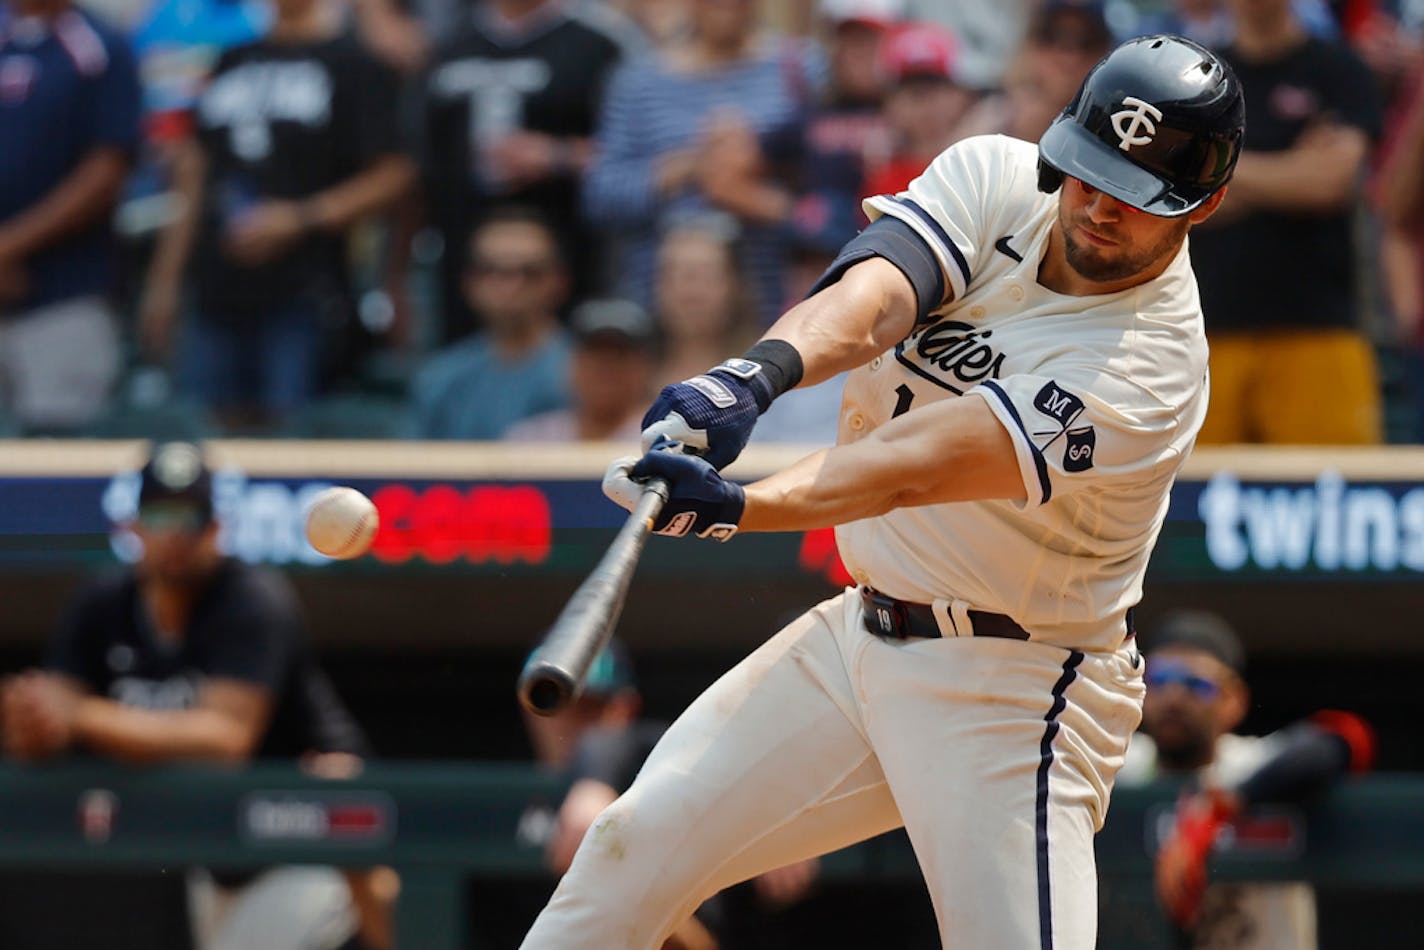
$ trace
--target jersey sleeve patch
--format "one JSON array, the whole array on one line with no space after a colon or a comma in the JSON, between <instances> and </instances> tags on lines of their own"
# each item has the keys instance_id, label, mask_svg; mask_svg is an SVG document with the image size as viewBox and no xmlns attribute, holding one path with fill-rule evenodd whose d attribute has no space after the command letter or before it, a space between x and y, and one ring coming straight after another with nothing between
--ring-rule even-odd
<instances>
[{"instance_id":1,"label":"jersey sleeve patch","mask_svg":"<svg viewBox=\"0 0 1424 950\"><path fill-rule=\"evenodd\" d=\"M1065 436L1065 443L1062 467L1065 472L1080 473L1092 468L1096 442L1096 433L1091 425L1073 426L1085 409L1082 399L1063 388L1055 380L1049 380L1033 398L1033 407L1056 423L1058 433Z\"/></svg>"},{"instance_id":2,"label":"jersey sleeve patch","mask_svg":"<svg viewBox=\"0 0 1424 950\"><path fill-rule=\"evenodd\" d=\"M1066 432L1066 437L1063 467L1066 472L1077 473L1086 471L1093 467L1093 458L1096 446L1096 434L1094 428L1090 425L1076 429L1071 429Z\"/></svg>"},{"instance_id":3,"label":"jersey sleeve patch","mask_svg":"<svg viewBox=\"0 0 1424 950\"><path fill-rule=\"evenodd\" d=\"M1067 428L1083 410L1084 405L1081 399L1063 389L1054 381L1049 381L1035 396L1033 401L1034 407L1044 414L1057 421L1061 428Z\"/></svg>"}]
</instances>

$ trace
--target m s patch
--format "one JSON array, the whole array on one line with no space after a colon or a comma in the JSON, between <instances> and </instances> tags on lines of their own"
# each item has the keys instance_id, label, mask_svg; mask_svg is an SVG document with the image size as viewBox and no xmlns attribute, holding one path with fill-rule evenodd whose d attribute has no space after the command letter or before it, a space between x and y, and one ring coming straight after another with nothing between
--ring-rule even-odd
<instances>
[{"instance_id":1,"label":"m s patch","mask_svg":"<svg viewBox=\"0 0 1424 950\"><path fill-rule=\"evenodd\" d=\"M1062 468L1067 472L1074 473L1085 471L1092 468L1095 450L1095 431L1091 425L1083 428L1068 430Z\"/></svg>"},{"instance_id":2,"label":"m s patch","mask_svg":"<svg viewBox=\"0 0 1424 950\"><path fill-rule=\"evenodd\" d=\"M1061 388L1051 380L1034 396L1033 405L1041 412L1057 420L1060 425L1066 427L1084 408L1082 400Z\"/></svg>"}]
</instances>

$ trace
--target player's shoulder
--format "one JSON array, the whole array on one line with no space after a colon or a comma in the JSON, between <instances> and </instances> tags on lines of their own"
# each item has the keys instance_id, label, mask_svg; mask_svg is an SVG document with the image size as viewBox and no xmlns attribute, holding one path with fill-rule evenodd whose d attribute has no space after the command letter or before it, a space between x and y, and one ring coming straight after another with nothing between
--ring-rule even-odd
<instances>
[{"instance_id":1,"label":"player's shoulder","mask_svg":"<svg viewBox=\"0 0 1424 950\"><path fill-rule=\"evenodd\" d=\"M1019 228L1025 226L1028 218L1041 211L1044 196L1037 188L1037 148L1034 144L1000 134L974 136L960 140L941 153L910 189L911 194L933 202L954 194L960 203L977 209L987 225L992 220L997 227Z\"/></svg>"},{"instance_id":2,"label":"player's shoulder","mask_svg":"<svg viewBox=\"0 0 1424 950\"><path fill-rule=\"evenodd\" d=\"M1228 733L1217 738L1212 771L1216 782L1223 785L1235 785L1242 781L1258 768L1271 755L1273 743L1269 736L1251 736Z\"/></svg>"},{"instance_id":3,"label":"player's shoulder","mask_svg":"<svg viewBox=\"0 0 1424 950\"><path fill-rule=\"evenodd\" d=\"M85 75L94 75L104 72L113 57L132 58L131 46L123 32L103 17L80 7L74 7L60 15L55 21L54 32L61 45Z\"/></svg>"},{"instance_id":4,"label":"player's shoulder","mask_svg":"<svg viewBox=\"0 0 1424 950\"><path fill-rule=\"evenodd\" d=\"M1002 134L985 134L964 138L947 147L931 164L931 168L950 178L974 178L985 184L1002 183L1018 179L1024 171L1036 171L1037 159L1037 145Z\"/></svg>"},{"instance_id":5,"label":"player's shoulder","mask_svg":"<svg viewBox=\"0 0 1424 950\"><path fill-rule=\"evenodd\" d=\"M136 575L130 567L106 569L92 578L80 589L75 601L81 610L96 610L121 609L132 600L137 583Z\"/></svg>"},{"instance_id":6,"label":"player's shoulder","mask_svg":"<svg viewBox=\"0 0 1424 950\"><path fill-rule=\"evenodd\" d=\"M236 559L227 558L222 561L213 582L215 593L225 608L237 607L266 614L297 615L298 601L292 584L284 574L269 567L249 564Z\"/></svg>"},{"instance_id":7,"label":"player's shoulder","mask_svg":"<svg viewBox=\"0 0 1424 950\"><path fill-rule=\"evenodd\" d=\"M632 57L648 52L651 46L647 37L629 17L609 4L592 0L584 0L567 7L565 27L580 34L582 40L602 46L620 57Z\"/></svg>"}]
</instances>

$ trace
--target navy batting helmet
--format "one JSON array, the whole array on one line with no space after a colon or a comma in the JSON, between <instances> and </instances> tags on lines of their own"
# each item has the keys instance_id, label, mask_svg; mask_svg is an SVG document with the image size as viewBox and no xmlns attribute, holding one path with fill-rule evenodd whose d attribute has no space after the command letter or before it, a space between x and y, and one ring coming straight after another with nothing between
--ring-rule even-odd
<instances>
[{"instance_id":1,"label":"navy batting helmet","mask_svg":"<svg viewBox=\"0 0 1424 950\"><path fill-rule=\"evenodd\" d=\"M1039 188L1049 193L1060 186L1064 175L1072 176L1136 208L1159 216L1176 217L1192 211L1229 180L1242 144L1245 118L1241 85L1229 66L1207 49L1181 37L1160 35L1132 39L1113 50L1090 71L1072 102L1055 120L1039 142Z\"/></svg>"}]
</instances>

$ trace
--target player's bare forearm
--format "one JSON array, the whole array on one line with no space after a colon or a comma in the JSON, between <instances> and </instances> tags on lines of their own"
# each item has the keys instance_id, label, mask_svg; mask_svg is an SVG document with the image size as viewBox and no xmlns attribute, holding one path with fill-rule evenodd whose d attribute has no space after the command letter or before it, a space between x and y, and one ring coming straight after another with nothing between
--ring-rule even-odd
<instances>
[{"instance_id":1,"label":"player's bare forearm","mask_svg":"<svg viewBox=\"0 0 1424 950\"><path fill-rule=\"evenodd\" d=\"M983 399L972 397L936 403L892 420L861 440L818 452L771 476L745 487L746 503L740 525L742 531L812 530L880 515L897 508L982 499L1023 499L1025 492L1012 440Z\"/></svg>"},{"instance_id":2,"label":"player's bare forearm","mask_svg":"<svg viewBox=\"0 0 1424 950\"><path fill-rule=\"evenodd\" d=\"M1359 172L1368 153L1368 140L1363 132L1355 128L1335 127L1309 133L1293 148L1274 153L1242 152L1229 187L1229 201L1267 211L1310 213L1329 213L1345 209L1355 196Z\"/></svg>"},{"instance_id":3,"label":"player's bare forearm","mask_svg":"<svg viewBox=\"0 0 1424 950\"><path fill-rule=\"evenodd\" d=\"M1424 94L1417 97L1407 115L1403 132L1382 177L1380 212L1390 226L1405 232L1418 232L1424 225L1424 170L1424 114Z\"/></svg>"},{"instance_id":4,"label":"player's bare forearm","mask_svg":"<svg viewBox=\"0 0 1424 950\"><path fill-rule=\"evenodd\" d=\"M877 256L852 266L840 280L792 308L773 324L763 338L784 340L796 348L802 358L804 370L801 386L810 386L863 364L906 337L913 328L916 311L916 295L908 279L891 263Z\"/></svg>"},{"instance_id":5,"label":"player's bare forearm","mask_svg":"<svg viewBox=\"0 0 1424 950\"><path fill-rule=\"evenodd\" d=\"M196 235L207 167L206 155L195 141L188 140L176 148L172 164L172 179L177 202L177 213L159 235L150 263L148 280L176 287L181 280Z\"/></svg>"},{"instance_id":6,"label":"player's bare forearm","mask_svg":"<svg viewBox=\"0 0 1424 950\"><path fill-rule=\"evenodd\" d=\"M352 177L307 199L306 203L313 226L324 231L337 232L363 217L392 206L412 188L416 178L414 162L404 156L388 155L377 159L365 169Z\"/></svg>"},{"instance_id":7,"label":"player's bare forearm","mask_svg":"<svg viewBox=\"0 0 1424 950\"><path fill-rule=\"evenodd\" d=\"M271 705L266 699L260 699L250 711L211 705L179 710L152 710L127 706L106 698L91 695L84 698L75 711L74 732L76 740L97 753L122 761L137 764L150 764L179 761L201 761L235 763L245 761L253 756Z\"/></svg>"},{"instance_id":8,"label":"player's bare forearm","mask_svg":"<svg viewBox=\"0 0 1424 950\"><path fill-rule=\"evenodd\" d=\"M110 213L130 166L129 158L121 149L109 147L96 147L82 158L72 171L43 197L25 210L0 224L0 256L23 258L47 247Z\"/></svg>"}]
</instances>

